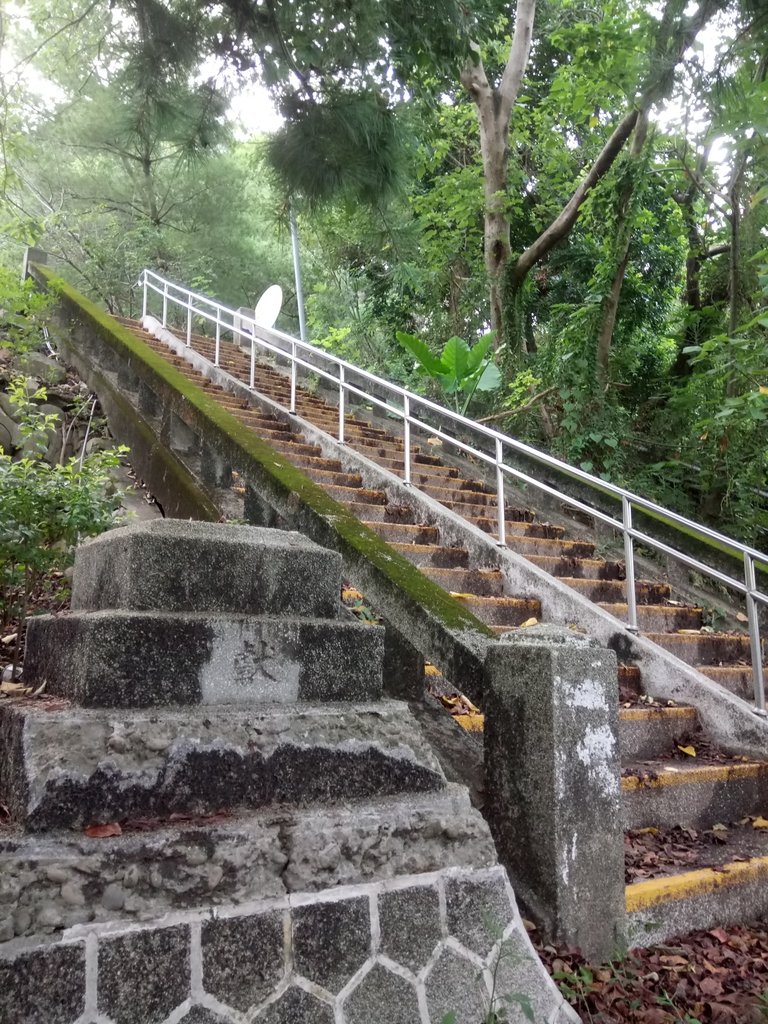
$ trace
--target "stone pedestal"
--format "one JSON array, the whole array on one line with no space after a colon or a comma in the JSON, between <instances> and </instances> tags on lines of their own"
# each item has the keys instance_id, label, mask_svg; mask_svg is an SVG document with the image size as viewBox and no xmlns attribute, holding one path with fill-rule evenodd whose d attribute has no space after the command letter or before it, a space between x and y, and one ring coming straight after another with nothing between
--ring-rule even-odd
<instances>
[{"instance_id":1,"label":"stone pedestal","mask_svg":"<svg viewBox=\"0 0 768 1024\"><path fill-rule=\"evenodd\" d=\"M82 546L76 558L72 612L31 620L23 676L57 698L53 707L31 701L0 704L0 800L10 808L15 824L0 848L0 1024L239 1024L250 1019L281 1024L439 1024L449 1012L470 1024L521 988L515 973L499 986L497 962L514 945L542 1024L562 1024L570 1014L532 951L486 825L460 786L449 784L405 703L382 699L383 630L340 618L341 559L300 536L257 528L166 521L121 528Z\"/></svg>"},{"instance_id":2,"label":"stone pedestal","mask_svg":"<svg viewBox=\"0 0 768 1024\"><path fill-rule=\"evenodd\" d=\"M508 869L517 891L554 940L581 947L587 956L602 960L614 956L624 942L624 868L615 654L579 634L553 627L537 627L490 648L487 663L485 754L487 796L491 825L500 858Z\"/></svg>"}]
</instances>

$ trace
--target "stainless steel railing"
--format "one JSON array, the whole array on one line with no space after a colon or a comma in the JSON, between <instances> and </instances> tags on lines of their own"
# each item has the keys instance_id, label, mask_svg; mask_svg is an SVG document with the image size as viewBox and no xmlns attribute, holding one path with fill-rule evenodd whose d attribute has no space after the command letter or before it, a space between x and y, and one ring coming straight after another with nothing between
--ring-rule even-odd
<instances>
[{"instance_id":1,"label":"stainless steel railing","mask_svg":"<svg viewBox=\"0 0 768 1024\"><path fill-rule=\"evenodd\" d=\"M144 269L139 282L143 287L142 314L148 314L150 292L162 297L162 325L167 326L169 304L186 311L186 344L191 347L194 316L215 326L214 365L220 366L222 332L228 332L250 348L249 388L255 389L257 347L290 363L290 413L295 413L298 368L310 371L331 384L338 392L338 442L343 445L347 395L355 395L403 422L404 458L403 481L412 486L411 433L415 427L486 464L495 471L497 500L496 542L506 546L505 481L510 477L589 515L623 536L629 630L638 632L635 584L635 542L645 545L744 596L749 633L756 714L766 715L759 614L759 605L768 606L768 593L758 587L756 567L768 572L768 555L746 545L521 442L359 368L335 355L280 331L260 328L237 311ZM632 513L640 511L662 522L665 527L684 532L740 561L742 574L735 577L635 527ZM620 517L613 516L531 475L508 461L514 453L537 466L556 471L619 503ZM483 439L490 451L464 440L468 435ZM416 411L434 418L427 423Z\"/></svg>"}]
</instances>

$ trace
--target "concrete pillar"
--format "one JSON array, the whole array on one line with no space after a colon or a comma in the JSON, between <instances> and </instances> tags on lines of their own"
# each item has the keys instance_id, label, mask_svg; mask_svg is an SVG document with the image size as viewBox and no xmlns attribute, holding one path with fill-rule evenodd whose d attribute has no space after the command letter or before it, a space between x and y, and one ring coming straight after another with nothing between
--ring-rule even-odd
<instances>
[{"instance_id":1,"label":"concrete pillar","mask_svg":"<svg viewBox=\"0 0 768 1024\"><path fill-rule=\"evenodd\" d=\"M488 816L500 859L508 869L515 891L551 940L580 947L587 956L602 960L616 954L624 939L624 874L618 733L617 656L590 639L557 627L539 626L490 647L486 660L485 713L485 761Z\"/></svg>"}]
</instances>

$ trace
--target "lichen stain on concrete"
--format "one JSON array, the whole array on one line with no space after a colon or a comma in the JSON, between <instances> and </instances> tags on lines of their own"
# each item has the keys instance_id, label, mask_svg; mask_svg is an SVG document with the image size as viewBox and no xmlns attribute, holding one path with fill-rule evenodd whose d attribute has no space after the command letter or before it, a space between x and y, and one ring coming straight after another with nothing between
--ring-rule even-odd
<instances>
[{"instance_id":1,"label":"lichen stain on concrete","mask_svg":"<svg viewBox=\"0 0 768 1024\"><path fill-rule=\"evenodd\" d=\"M606 703L604 689L599 683L594 680L587 678L571 688L568 703L573 707L595 710L605 709ZM594 667L599 667L599 663L595 663Z\"/></svg>"},{"instance_id":2,"label":"lichen stain on concrete","mask_svg":"<svg viewBox=\"0 0 768 1024\"><path fill-rule=\"evenodd\" d=\"M591 726L585 729L583 738L576 747L576 754L580 762L586 766L596 783L601 787L605 794L612 797L619 794L619 779L617 774L610 768L615 760L615 737L608 724L595 727Z\"/></svg>"}]
</instances>

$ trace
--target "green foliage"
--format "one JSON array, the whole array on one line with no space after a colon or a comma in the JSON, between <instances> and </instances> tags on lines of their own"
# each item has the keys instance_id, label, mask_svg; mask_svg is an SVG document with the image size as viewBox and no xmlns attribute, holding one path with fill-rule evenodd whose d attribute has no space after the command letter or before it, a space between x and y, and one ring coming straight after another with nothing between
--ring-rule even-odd
<instances>
[{"instance_id":1,"label":"green foliage","mask_svg":"<svg viewBox=\"0 0 768 1024\"><path fill-rule=\"evenodd\" d=\"M0 266L0 348L8 348L13 355L21 355L40 344L41 329L49 324L49 317L52 301L50 297L35 289L34 284L31 280L20 282L18 272L14 272L5 267Z\"/></svg>"},{"instance_id":2,"label":"green foliage","mask_svg":"<svg viewBox=\"0 0 768 1024\"><path fill-rule=\"evenodd\" d=\"M416 358L420 371L438 382L445 396L452 400L455 411L465 415L475 395L481 392L493 392L501 386L501 375L494 361L494 354L491 349L494 338L493 331L485 335L470 348L466 341L456 336L448 339L440 356L434 355L424 341L414 335L398 331L396 337L401 346Z\"/></svg>"},{"instance_id":3,"label":"green foliage","mask_svg":"<svg viewBox=\"0 0 768 1024\"><path fill-rule=\"evenodd\" d=\"M81 459L72 458L65 464L51 465L43 459L52 418L39 411L35 403L46 398L44 388L29 397L24 378L13 381L8 397L19 413L19 424L28 454L16 461L0 449L0 618L7 621L17 614L23 621L31 592L42 575L55 567L60 568L67 564L71 549L81 538L96 535L114 524L120 500L111 483L110 470L128 450L122 445L113 450L96 452Z\"/></svg>"}]
</instances>

